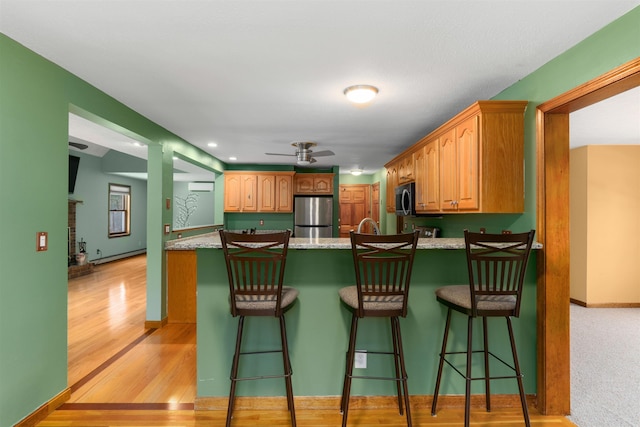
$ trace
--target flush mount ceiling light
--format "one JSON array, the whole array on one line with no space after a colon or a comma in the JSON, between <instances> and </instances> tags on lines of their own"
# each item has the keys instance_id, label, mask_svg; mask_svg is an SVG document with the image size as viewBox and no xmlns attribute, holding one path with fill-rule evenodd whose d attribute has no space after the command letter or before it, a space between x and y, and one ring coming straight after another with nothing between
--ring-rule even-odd
<instances>
[{"instance_id":1,"label":"flush mount ceiling light","mask_svg":"<svg viewBox=\"0 0 640 427\"><path fill-rule=\"evenodd\" d=\"M343 91L345 95L351 102L358 103L366 103L370 101L377 95L378 91L376 87L369 85L356 85L348 87Z\"/></svg>"},{"instance_id":2,"label":"flush mount ceiling light","mask_svg":"<svg viewBox=\"0 0 640 427\"><path fill-rule=\"evenodd\" d=\"M357 176L361 175L363 171L360 169L355 169L350 171L352 175Z\"/></svg>"}]
</instances>

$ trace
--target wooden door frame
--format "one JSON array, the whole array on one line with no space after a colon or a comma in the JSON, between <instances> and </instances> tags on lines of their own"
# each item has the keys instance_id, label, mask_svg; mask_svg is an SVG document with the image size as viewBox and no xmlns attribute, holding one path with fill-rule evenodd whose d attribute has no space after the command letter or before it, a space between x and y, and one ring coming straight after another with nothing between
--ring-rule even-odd
<instances>
[{"instance_id":1,"label":"wooden door frame","mask_svg":"<svg viewBox=\"0 0 640 427\"><path fill-rule=\"evenodd\" d=\"M636 58L596 78L539 105L536 112L537 190L537 240L544 245L537 255L538 278L537 283L537 402L539 410L545 415L566 415L570 413L570 331L569 306L570 302L569 211L568 201L569 188L569 113L634 88L640 86L640 58Z\"/></svg>"}]
</instances>

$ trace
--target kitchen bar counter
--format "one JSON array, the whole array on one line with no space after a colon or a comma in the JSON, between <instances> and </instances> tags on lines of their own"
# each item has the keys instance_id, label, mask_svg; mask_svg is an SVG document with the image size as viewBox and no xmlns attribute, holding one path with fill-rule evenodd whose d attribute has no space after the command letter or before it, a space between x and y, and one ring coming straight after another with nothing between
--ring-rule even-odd
<instances>
[{"instance_id":1,"label":"kitchen bar counter","mask_svg":"<svg viewBox=\"0 0 640 427\"><path fill-rule=\"evenodd\" d=\"M221 249L221 243L218 233L209 233L198 236L168 241L165 245L165 250L193 250L201 248L210 248ZM301 238L291 237L289 245L289 249L351 249L350 238ZM464 249L464 238L420 238L416 249ZM541 245L535 242L534 249L540 249Z\"/></svg>"},{"instance_id":2,"label":"kitchen bar counter","mask_svg":"<svg viewBox=\"0 0 640 427\"><path fill-rule=\"evenodd\" d=\"M339 396L341 392L351 313L339 302L338 289L355 284L349 238L315 239L291 238L285 274L285 284L299 289L298 300L286 315L288 338L294 374L292 378L294 394L298 396ZM185 298L169 299L169 318L176 310L171 301L177 301L179 306L196 307L193 314L197 327L197 384L196 409L224 409L229 388L229 375L238 319L230 315L228 302L229 292L225 264L218 233L168 241L165 246L168 259L179 261L167 267L174 282L168 284L169 293L180 290ZM408 317L401 320L410 394L420 396L432 395L446 311L436 300L434 292L440 286L464 283L468 280L463 238L420 238L412 276ZM534 394L536 388L536 251L532 255L527 271L520 319L513 320L526 394ZM371 351L388 350L390 327L386 319L369 319L361 323L357 348ZM246 320L252 324L243 345L249 352L258 341L261 346L277 347L279 343L277 321L261 318ZM240 382L237 391L238 396L284 396L284 382L279 380ZM387 381L370 382L354 381L352 395L393 396L396 385ZM510 354L509 341L504 339L504 320L493 320L488 342L493 352L505 357ZM386 376L394 363L383 356L371 355L363 375ZM454 316L450 340L452 347L463 349L466 344L466 318ZM456 377L442 385L441 394L459 395L464 393L464 381ZM496 393L513 395L516 404L518 391L513 380L492 383ZM278 372L282 369L281 359L276 355L259 363L263 370ZM473 393L483 393L482 383L478 382L472 386ZM244 364L248 376L254 375L253 364ZM178 268L185 264L184 257L189 261L189 269ZM185 286L185 278L189 278L189 286Z\"/></svg>"}]
</instances>

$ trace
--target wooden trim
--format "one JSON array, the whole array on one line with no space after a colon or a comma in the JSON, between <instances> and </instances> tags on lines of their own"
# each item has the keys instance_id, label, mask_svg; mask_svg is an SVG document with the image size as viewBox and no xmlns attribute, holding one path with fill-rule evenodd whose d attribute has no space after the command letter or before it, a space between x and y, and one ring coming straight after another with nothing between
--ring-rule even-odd
<instances>
[{"instance_id":1,"label":"wooden trim","mask_svg":"<svg viewBox=\"0 0 640 427\"><path fill-rule=\"evenodd\" d=\"M573 298L570 298L570 303L573 304L578 305L583 307L587 307L587 304L585 302L577 300Z\"/></svg>"},{"instance_id":2,"label":"wooden trim","mask_svg":"<svg viewBox=\"0 0 640 427\"><path fill-rule=\"evenodd\" d=\"M62 391L22 420L16 423L14 427L30 427L35 426L53 412L70 399L71 393L70 387Z\"/></svg>"},{"instance_id":3,"label":"wooden trim","mask_svg":"<svg viewBox=\"0 0 640 427\"><path fill-rule=\"evenodd\" d=\"M286 410L287 406L286 396L268 397L246 397L238 396L233 407L238 410ZM339 410L341 396L294 396L294 402L296 410ZM351 396L349 404L350 409L392 409L397 408L397 396ZM194 411L228 410L228 397L200 397L195 400ZM497 395L491 395L492 406L504 408L520 408L519 394ZM464 395L445 395L438 398L438 409L449 408L464 408L465 404ZM426 407L431 407L433 395L410 395L411 406ZM485 394L473 394L471 398L471 406L475 408L485 408ZM536 407L536 395L527 395L528 406L532 408Z\"/></svg>"},{"instance_id":4,"label":"wooden trim","mask_svg":"<svg viewBox=\"0 0 640 427\"><path fill-rule=\"evenodd\" d=\"M544 245L538 253L537 305L538 330L537 335L538 348L537 369L537 392L539 411L545 415L566 415L570 413L570 375L569 314L570 290L569 273L570 269L569 212L567 201L569 190L568 164L569 150L569 114L572 112L640 85L640 57L539 105L536 112L537 198L537 240Z\"/></svg>"},{"instance_id":5,"label":"wooden trim","mask_svg":"<svg viewBox=\"0 0 640 427\"><path fill-rule=\"evenodd\" d=\"M581 306L587 308L640 308L640 303L587 303L576 299L570 298L570 303Z\"/></svg>"},{"instance_id":6,"label":"wooden trim","mask_svg":"<svg viewBox=\"0 0 640 427\"><path fill-rule=\"evenodd\" d=\"M570 113L621 93L627 90L640 86L640 56L606 73L570 90L554 98L539 105L538 109L545 113Z\"/></svg>"},{"instance_id":7,"label":"wooden trim","mask_svg":"<svg viewBox=\"0 0 640 427\"><path fill-rule=\"evenodd\" d=\"M161 320L157 321L146 320L144 326L145 329L159 329L166 325L168 322L168 318L166 317Z\"/></svg>"}]
</instances>

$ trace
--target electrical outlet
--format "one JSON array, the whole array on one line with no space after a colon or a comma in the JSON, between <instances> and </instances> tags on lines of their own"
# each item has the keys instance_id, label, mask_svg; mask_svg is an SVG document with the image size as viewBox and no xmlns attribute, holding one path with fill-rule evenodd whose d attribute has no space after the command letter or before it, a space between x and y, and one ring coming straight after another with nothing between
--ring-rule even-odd
<instances>
[{"instance_id":1,"label":"electrical outlet","mask_svg":"<svg viewBox=\"0 0 640 427\"><path fill-rule=\"evenodd\" d=\"M361 369L366 369L367 365L367 355L366 350L356 350L355 355L354 368Z\"/></svg>"}]
</instances>

